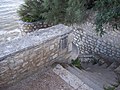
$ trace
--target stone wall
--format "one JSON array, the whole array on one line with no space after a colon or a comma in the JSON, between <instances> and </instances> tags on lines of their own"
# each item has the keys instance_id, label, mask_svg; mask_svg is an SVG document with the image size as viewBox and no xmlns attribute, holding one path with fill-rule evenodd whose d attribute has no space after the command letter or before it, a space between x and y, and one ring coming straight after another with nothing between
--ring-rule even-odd
<instances>
[{"instance_id":1,"label":"stone wall","mask_svg":"<svg viewBox=\"0 0 120 90\"><path fill-rule=\"evenodd\" d=\"M24 78L31 74L39 69L41 71L55 62L67 62L69 59L71 55L72 45L72 29L66 26L59 24L61 25L54 26L43 30L37 31L20 39L5 43L5 44L0 45L0 88L7 86Z\"/></svg>"},{"instance_id":2,"label":"stone wall","mask_svg":"<svg viewBox=\"0 0 120 90\"><path fill-rule=\"evenodd\" d=\"M107 30L107 34L106 34L101 37L96 34L95 30L95 26L90 22L86 22L86 23L79 25L75 25L74 36L75 36L74 38L74 42L79 48L80 53L81 57L83 55L89 55L93 56L91 55L97 56L98 59L100 59L100 58L111 62L116 61L120 62L120 32L118 31L112 31L111 28L105 29Z\"/></svg>"},{"instance_id":3,"label":"stone wall","mask_svg":"<svg viewBox=\"0 0 120 90\"><path fill-rule=\"evenodd\" d=\"M46 21L33 22L29 23L31 22L25 22L21 21L20 20L19 25L21 32L28 33L38 30L43 28L47 28L53 26L53 24L45 22Z\"/></svg>"}]
</instances>

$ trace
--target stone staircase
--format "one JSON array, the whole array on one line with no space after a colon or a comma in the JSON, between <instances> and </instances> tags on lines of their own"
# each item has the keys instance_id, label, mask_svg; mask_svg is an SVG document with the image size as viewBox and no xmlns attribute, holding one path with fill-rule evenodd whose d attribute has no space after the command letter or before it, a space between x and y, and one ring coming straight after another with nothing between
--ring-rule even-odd
<instances>
[{"instance_id":1,"label":"stone staircase","mask_svg":"<svg viewBox=\"0 0 120 90\"><path fill-rule=\"evenodd\" d=\"M120 67L118 63L114 62L110 64L108 64L100 60L96 63L95 63L91 61L85 62L81 62L81 65L83 69L81 69L81 70L72 65L64 64L59 65L61 64L59 64L56 66L57 68L58 69L62 68L61 71L58 70L57 72L59 72L59 73L56 73L56 71L54 70L56 74L58 75L71 86L72 83L73 86L71 87L75 87L74 86L73 84L80 85L76 88L73 89L78 90L120 90L120 81L119 77ZM67 75L67 73L71 75L74 75L74 77ZM63 73L60 76L60 72ZM74 79L72 81L71 78ZM109 88L113 88L112 89L108 89ZM63 69L64 72L62 72ZM72 77L70 78L67 77ZM106 88L107 88L107 89L103 89ZM66 75L68 76L65 76ZM80 82L77 82L78 81Z\"/></svg>"}]
</instances>

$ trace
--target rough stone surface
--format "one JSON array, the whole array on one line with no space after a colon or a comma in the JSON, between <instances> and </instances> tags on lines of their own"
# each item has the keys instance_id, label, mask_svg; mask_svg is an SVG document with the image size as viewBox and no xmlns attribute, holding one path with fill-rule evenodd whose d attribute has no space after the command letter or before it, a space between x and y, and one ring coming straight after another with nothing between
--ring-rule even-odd
<instances>
[{"instance_id":1,"label":"rough stone surface","mask_svg":"<svg viewBox=\"0 0 120 90\"><path fill-rule=\"evenodd\" d=\"M21 31L27 33L32 32L36 30L38 30L42 28L46 28L54 25L52 24L41 21L42 22L34 22L32 23L24 22L21 21L19 22Z\"/></svg>"},{"instance_id":2,"label":"rough stone surface","mask_svg":"<svg viewBox=\"0 0 120 90\"><path fill-rule=\"evenodd\" d=\"M38 72L31 76L19 82L8 88L2 90L75 90L70 86L63 80L57 75L51 70L53 69L49 69L49 70L45 72L42 74L40 74L42 73L38 71Z\"/></svg>"},{"instance_id":3,"label":"rough stone surface","mask_svg":"<svg viewBox=\"0 0 120 90\"><path fill-rule=\"evenodd\" d=\"M103 37L97 36L95 30L94 32L95 28L91 22L87 22L84 24L82 24L78 26L76 24L74 31L74 43L77 44L75 45L79 47L80 54L91 54L95 56L99 56L99 59L102 58L108 61L109 60L111 62L116 61L120 62L119 59L120 61L120 41L119 43L120 37L120 32L118 31L114 32L114 31L109 30L107 34L103 35ZM85 60L84 58L83 62Z\"/></svg>"},{"instance_id":4,"label":"rough stone surface","mask_svg":"<svg viewBox=\"0 0 120 90\"><path fill-rule=\"evenodd\" d=\"M69 71L59 64L57 65L56 66L53 70L56 74L62 78L65 82L71 86L76 90L94 90L86 84L80 79L75 75L74 74L74 73L69 72Z\"/></svg>"},{"instance_id":5,"label":"rough stone surface","mask_svg":"<svg viewBox=\"0 0 120 90\"><path fill-rule=\"evenodd\" d=\"M31 74L38 70L38 69L42 69L50 65L55 62L67 62L69 59L71 52L72 51L68 51L69 47L69 46L72 42L73 41L69 39L72 33L72 29L68 27L61 24L60 25L54 26L50 28L45 29L38 31L35 32L28 35L27 36L17 40L0 45L0 87L4 87L22 79L22 78L26 77ZM64 43L60 41L63 40L64 42L68 42L68 43L65 48L61 48L59 47L64 47ZM64 41L64 35L66 36L67 34L67 37Z\"/></svg>"},{"instance_id":6,"label":"rough stone surface","mask_svg":"<svg viewBox=\"0 0 120 90\"><path fill-rule=\"evenodd\" d=\"M72 29L68 27L61 24L56 26L55 26L45 29L31 33L28 35L27 35L21 39L20 37L20 39L5 43L0 45L0 58L5 57L3 56L9 55L13 53L17 52L21 50L26 49L31 47L31 48L33 47L41 44L48 40L53 39L51 38L56 38L60 36L65 34L69 34L72 30ZM1 62L1 58L0 60Z\"/></svg>"}]
</instances>

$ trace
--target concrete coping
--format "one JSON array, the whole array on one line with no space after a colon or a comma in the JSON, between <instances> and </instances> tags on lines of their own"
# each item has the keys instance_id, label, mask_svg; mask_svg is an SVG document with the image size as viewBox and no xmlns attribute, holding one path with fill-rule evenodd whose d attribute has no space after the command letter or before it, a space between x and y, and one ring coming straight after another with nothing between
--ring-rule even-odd
<instances>
[{"instance_id":1,"label":"concrete coping","mask_svg":"<svg viewBox=\"0 0 120 90\"><path fill-rule=\"evenodd\" d=\"M5 43L0 45L0 61L1 61L7 56L17 52L25 49L26 51L26 49L31 47L36 46L45 42L48 40L52 39L53 38L61 36L68 33L72 32L72 28L69 27L62 24L58 24L60 25L53 26L45 29L41 29L37 31L30 33L30 34L18 39L8 42Z\"/></svg>"}]
</instances>

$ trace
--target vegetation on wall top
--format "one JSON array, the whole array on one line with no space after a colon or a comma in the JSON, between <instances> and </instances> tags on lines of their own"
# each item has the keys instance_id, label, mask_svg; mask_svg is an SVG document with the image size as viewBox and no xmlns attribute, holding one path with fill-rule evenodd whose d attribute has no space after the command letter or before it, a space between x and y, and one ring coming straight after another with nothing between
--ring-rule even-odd
<instances>
[{"instance_id":1,"label":"vegetation on wall top","mask_svg":"<svg viewBox=\"0 0 120 90\"><path fill-rule=\"evenodd\" d=\"M120 0L96 0L94 8L97 12L97 14L95 18L96 18L95 23L96 27L96 31L99 32L101 33L99 34L104 34L105 32L103 26L106 24L108 24L113 27L113 30L118 29L116 30L120 29Z\"/></svg>"},{"instance_id":2,"label":"vegetation on wall top","mask_svg":"<svg viewBox=\"0 0 120 90\"><path fill-rule=\"evenodd\" d=\"M21 5L18 11L18 13L20 17L21 20L25 22L33 22L43 20L45 19L42 17L42 13L44 12L44 7L42 6L42 2L44 1L40 0L24 0L24 4Z\"/></svg>"},{"instance_id":3,"label":"vegetation on wall top","mask_svg":"<svg viewBox=\"0 0 120 90\"><path fill-rule=\"evenodd\" d=\"M42 19L47 21L48 22L57 23L55 24L60 23L69 24L80 23L88 18L89 13L90 11L95 12L93 11L97 12L95 18L96 31L101 35L105 33L104 29L104 25L108 24L113 27L113 30L118 29L116 30L120 29L120 0L25 0L25 4L22 5L18 11L18 12L20 16L23 21L32 22L42 20Z\"/></svg>"},{"instance_id":4,"label":"vegetation on wall top","mask_svg":"<svg viewBox=\"0 0 120 90\"><path fill-rule=\"evenodd\" d=\"M43 5L45 7L43 8L47 11L42 14L44 18L45 18L47 22L51 22L56 24L59 23L64 23L65 22L66 10L67 6L68 8L67 2L68 4L68 0L44 0Z\"/></svg>"},{"instance_id":5,"label":"vegetation on wall top","mask_svg":"<svg viewBox=\"0 0 120 90\"><path fill-rule=\"evenodd\" d=\"M96 26L96 32L100 34L101 35L103 35L105 32L104 27L105 25L109 25L113 27L113 30L116 30L114 29L119 30L120 28L120 0L69 0L68 4L68 8L66 9L67 11L67 21L71 23L80 23L88 18L90 10L91 11L96 13L96 16L94 17L95 19L95 23L94 23Z\"/></svg>"}]
</instances>

